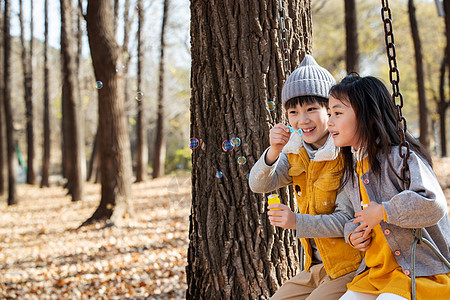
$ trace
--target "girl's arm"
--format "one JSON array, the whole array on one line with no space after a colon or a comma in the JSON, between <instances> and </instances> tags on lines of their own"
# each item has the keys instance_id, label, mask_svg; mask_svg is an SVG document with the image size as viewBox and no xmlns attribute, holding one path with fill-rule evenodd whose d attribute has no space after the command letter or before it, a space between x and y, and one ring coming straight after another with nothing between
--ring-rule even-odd
<instances>
[{"instance_id":1,"label":"girl's arm","mask_svg":"<svg viewBox=\"0 0 450 300\"><path fill-rule=\"evenodd\" d=\"M419 156L412 152L409 158L408 162L410 173L411 182L408 190L404 190L394 196L388 201L382 203L385 214L385 220L389 223L406 228L413 228L428 227L436 224L440 219L446 215L447 209L446 199L438 181L433 171L429 165L422 160ZM402 161L400 157L396 157L394 161L396 169L399 175L402 167ZM393 154L398 156L398 152Z\"/></svg>"},{"instance_id":2,"label":"girl's arm","mask_svg":"<svg viewBox=\"0 0 450 300\"><path fill-rule=\"evenodd\" d=\"M335 210L332 214L314 215L295 213L290 210L286 205L280 204L273 204L269 206L269 209L277 208L282 211L274 210L268 212L269 218L272 224L287 229L296 229L296 238L331 238L344 237L344 226L347 221L353 218L353 209L349 199L344 191L337 195L335 204L336 206Z\"/></svg>"},{"instance_id":3,"label":"girl's arm","mask_svg":"<svg viewBox=\"0 0 450 300\"><path fill-rule=\"evenodd\" d=\"M287 155L283 152L280 153L277 160L271 165L267 165L265 159L266 153L269 151L270 147L264 151L260 158L252 168L250 172L249 179L249 185L252 191L256 193L267 193L277 189L288 185L292 183L292 177L288 175L288 172L290 167Z\"/></svg>"}]
</instances>

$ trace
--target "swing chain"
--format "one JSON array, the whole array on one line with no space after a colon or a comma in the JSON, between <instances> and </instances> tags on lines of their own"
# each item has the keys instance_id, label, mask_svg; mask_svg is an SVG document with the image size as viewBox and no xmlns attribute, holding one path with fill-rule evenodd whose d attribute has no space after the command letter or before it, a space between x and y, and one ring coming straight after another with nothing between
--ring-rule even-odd
<instances>
[{"instance_id":1,"label":"swing chain","mask_svg":"<svg viewBox=\"0 0 450 300\"><path fill-rule=\"evenodd\" d=\"M410 146L406 139L407 126L406 119L403 115L402 110L404 104L403 97L400 91L399 86L400 76L397 64L393 30L391 10L389 6L388 0L381 0L382 3L381 14L384 26L386 48L389 65L389 77L392 87L393 92L392 97L393 103L397 111L397 122L396 126L401 140L399 147L399 152L400 156L403 160L403 165L401 175L402 180L408 189L410 182L409 177L409 169L407 161L410 153Z\"/></svg>"},{"instance_id":2,"label":"swing chain","mask_svg":"<svg viewBox=\"0 0 450 300\"><path fill-rule=\"evenodd\" d=\"M282 0L278 0L278 17L280 24L281 27L279 37L280 35L280 41L282 52L283 60L284 76L285 80L291 73L289 65L289 49L288 45L287 36L288 31L286 27L286 23L287 15L286 10L283 6Z\"/></svg>"}]
</instances>

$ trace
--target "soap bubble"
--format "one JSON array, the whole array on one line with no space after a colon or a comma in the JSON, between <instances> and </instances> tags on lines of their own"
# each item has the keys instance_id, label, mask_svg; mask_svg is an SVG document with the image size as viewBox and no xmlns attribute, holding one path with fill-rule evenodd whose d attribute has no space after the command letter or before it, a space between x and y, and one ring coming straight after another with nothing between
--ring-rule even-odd
<instances>
[{"instance_id":1,"label":"soap bubble","mask_svg":"<svg viewBox=\"0 0 450 300\"><path fill-rule=\"evenodd\" d=\"M276 107L276 105L274 101L268 101L266 104L266 109L269 111L274 111Z\"/></svg>"},{"instance_id":2,"label":"soap bubble","mask_svg":"<svg viewBox=\"0 0 450 300\"><path fill-rule=\"evenodd\" d=\"M141 101L143 99L144 95L142 91L138 91L136 94L136 97L135 97L137 101Z\"/></svg>"},{"instance_id":3,"label":"soap bubble","mask_svg":"<svg viewBox=\"0 0 450 300\"><path fill-rule=\"evenodd\" d=\"M223 172L221 171L217 171L215 175L215 177L219 179L223 177Z\"/></svg>"},{"instance_id":4,"label":"soap bubble","mask_svg":"<svg viewBox=\"0 0 450 300\"><path fill-rule=\"evenodd\" d=\"M242 156L238 157L237 161L239 165L244 165L247 161L246 157Z\"/></svg>"},{"instance_id":5,"label":"soap bubble","mask_svg":"<svg viewBox=\"0 0 450 300\"><path fill-rule=\"evenodd\" d=\"M234 146L232 142L230 141L232 140L225 140L222 144L222 149L227 152L228 151L230 151L234 149Z\"/></svg>"},{"instance_id":6,"label":"soap bubble","mask_svg":"<svg viewBox=\"0 0 450 300\"><path fill-rule=\"evenodd\" d=\"M95 84L95 88L97 89L101 89L103 87L103 83L101 81L97 81Z\"/></svg>"},{"instance_id":7,"label":"soap bubble","mask_svg":"<svg viewBox=\"0 0 450 300\"><path fill-rule=\"evenodd\" d=\"M241 139L237 137L233 137L231 140L232 143L234 147L237 147L241 145Z\"/></svg>"},{"instance_id":8,"label":"soap bubble","mask_svg":"<svg viewBox=\"0 0 450 300\"><path fill-rule=\"evenodd\" d=\"M189 148L194 149L198 147L199 143L198 139L194 138L191 138L190 141Z\"/></svg>"}]
</instances>

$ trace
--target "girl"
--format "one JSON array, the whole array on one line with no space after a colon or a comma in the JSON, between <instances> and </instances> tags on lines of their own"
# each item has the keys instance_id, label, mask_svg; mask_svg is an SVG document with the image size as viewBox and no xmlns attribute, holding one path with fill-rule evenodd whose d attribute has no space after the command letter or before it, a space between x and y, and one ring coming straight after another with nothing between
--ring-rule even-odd
<instances>
[{"instance_id":1,"label":"girl","mask_svg":"<svg viewBox=\"0 0 450 300\"><path fill-rule=\"evenodd\" d=\"M410 185L406 190L400 177L404 159L399 156L401 138L396 129L396 110L386 86L379 80L373 77L363 77L349 75L331 89L329 101L330 116L328 126L336 146L340 147L344 157L343 186L349 196L355 211L355 220L345 225L345 235L350 244L356 248L366 250L365 258L352 282L348 284L348 291L339 299L411 299L411 246L414 240L411 228L423 228L423 237L427 239L449 260L450 228L445 197L432 169L430 156L410 134L406 133L406 140L410 146L408 162ZM418 243L415 255L416 291L417 299L450 299L450 270L425 243ZM367 245L367 236L371 236L371 241ZM402 148L402 153L407 152L406 148Z\"/></svg>"}]
</instances>

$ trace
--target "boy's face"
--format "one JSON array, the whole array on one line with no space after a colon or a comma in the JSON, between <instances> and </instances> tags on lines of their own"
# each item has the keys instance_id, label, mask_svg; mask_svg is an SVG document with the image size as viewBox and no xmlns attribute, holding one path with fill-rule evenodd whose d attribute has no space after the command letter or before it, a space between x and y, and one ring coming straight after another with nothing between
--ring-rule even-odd
<instances>
[{"instance_id":1,"label":"boy's face","mask_svg":"<svg viewBox=\"0 0 450 300\"><path fill-rule=\"evenodd\" d=\"M327 108L320 105L319 103L315 102L316 103L302 105L298 104L294 107L288 109L286 113L290 124L295 130L302 129L303 133L302 139L316 149L317 149L324 145L328 137L328 130L327 123L328 119Z\"/></svg>"}]
</instances>

